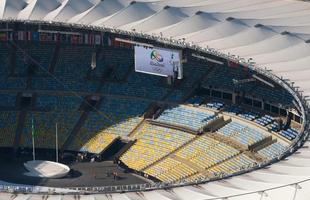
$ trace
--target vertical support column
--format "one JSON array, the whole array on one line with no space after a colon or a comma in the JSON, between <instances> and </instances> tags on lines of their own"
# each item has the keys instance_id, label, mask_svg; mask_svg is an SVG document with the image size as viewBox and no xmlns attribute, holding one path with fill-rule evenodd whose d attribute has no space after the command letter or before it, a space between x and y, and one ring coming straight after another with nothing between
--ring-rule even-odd
<instances>
[{"instance_id":1,"label":"vertical support column","mask_svg":"<svg viewBox=\"0 0 310 200\"><path fill-rule=\"evenodd\" d=\"M232 103L235 104L236 104L236 102L237 94L234 92L233 91L232 98Z\"/></svg>"}]
</instances>

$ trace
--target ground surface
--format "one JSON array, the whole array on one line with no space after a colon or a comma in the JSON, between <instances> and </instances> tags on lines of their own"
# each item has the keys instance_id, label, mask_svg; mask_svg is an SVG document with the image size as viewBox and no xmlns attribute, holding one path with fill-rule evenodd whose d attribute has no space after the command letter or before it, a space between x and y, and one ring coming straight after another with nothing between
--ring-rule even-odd
<instances>
[{"instance_id":1,"label":"ground surface","mask_svg":"<svg viewBox=\"0 0 310 200\"><path fill-rule=\"evenodd\" d=\"M143 179L130 173L126 173L122 170L118 168L116 164L111 161L107 161L91 163L90 162L76 163L69 164L71 169L70 173L67 177L59 179L46 179L30 177L23 175L26 171L23 165L24 162L30 158L23 158L9 159L6 157L0 155L0 180L13 183L32 185L36 185L54 187L73 187L96 186L123 185L131 184L135 184L146 183ZM113 172L117 172L120 178L115 181L113 175L108 176L108 174Z\"/></svg>"}]
</instances>

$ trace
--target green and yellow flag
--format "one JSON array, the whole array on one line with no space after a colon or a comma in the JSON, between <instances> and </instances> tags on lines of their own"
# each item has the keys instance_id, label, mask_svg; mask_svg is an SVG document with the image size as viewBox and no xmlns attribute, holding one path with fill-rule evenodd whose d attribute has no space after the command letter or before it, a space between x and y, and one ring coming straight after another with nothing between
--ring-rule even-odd
<instances>
[{"instance_id":1,"label":"green and yellow flag","mask_svg":"<svg viewBox=\"0 0 310 200\"><path fill-rule=\"evenodd\" d=\"M36 135L35 130L34 119L32 117L32 137L34 138Z\"/></svg>"}]
</instances>

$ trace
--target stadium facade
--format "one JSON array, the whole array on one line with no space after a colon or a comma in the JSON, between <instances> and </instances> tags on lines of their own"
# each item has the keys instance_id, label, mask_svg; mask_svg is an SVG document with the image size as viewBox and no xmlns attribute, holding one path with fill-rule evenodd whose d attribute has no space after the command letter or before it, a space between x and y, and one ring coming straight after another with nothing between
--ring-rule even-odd
<instances>
[{"instance_id":1,"label":"stadium facade","mask_svg":"<svg viewBox=\"0 0 310 200\"><path fill-rule=\"evenodd\" d=\"M57 192L71 192L76 194L57 195L39 194L49 189L28 187L34 194L15 194L17 199L108 199L290 199L310 199L308 190L310 186L308 136L308 97L310 93L309 77L310 73L308 65L310 58L310 4L302 1L250 0L170 0L164 1L92 0L4 0L0 5L1 26L0 33L0 41L10 41L18 50L24 49L19 41L61 42L65 43L109 46L122 45L126 48L132 48L126 42L131 41L176 49L187 49L191 56L203 60L226 64L233 68L239 68L242 73L248 70L254 72L261 81L279 85L283 89L283 96L278 106L269 104L271 112L273 106L279 114L285 107L286 100L290 99L295 108L293 119L301 125L298 129L300 133L292 139L284 153L269 160L266 164L275 163L263 169L264 164L258 165L252 168L238 171L241 175L231 177L219 176L224 179L209 182L196 180L196 184L192 185L187 182L179 182L171 185L167 184L153 184L92 188L94 193L102 191L110 193L102 194L82 195L83 192L87 193L87 189L82 189L78 194L73 190L63 190L58 187ZM0 189L15 191L27 188L19 186L4 186ZM9 193L1 193L0 199L10 199L13 195ZM85 85L79 85L77 89L93 90ZM123 164L130 163L126 157L120 158ZM257 100L262 96L266 98L263 93L257 93ZM121 56L126 57L126 52L119 51ZM264 103L257 106L267 108ZM254 97L250 104L254 107ZM86 49L84 58L88 59ZM206 85L204 89L213 90ZM289 155L285 160L277 161ZM221 91L222 98L225 92ZM270 99L273 95L270 90Z\"/></svg>"}]
</instances>

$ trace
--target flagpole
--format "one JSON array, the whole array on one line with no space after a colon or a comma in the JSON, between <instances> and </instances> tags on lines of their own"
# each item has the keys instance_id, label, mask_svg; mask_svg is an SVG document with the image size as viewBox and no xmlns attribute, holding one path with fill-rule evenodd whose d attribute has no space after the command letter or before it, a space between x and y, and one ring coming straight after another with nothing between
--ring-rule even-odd
<instances>
[{"instance_id":1,"label":"flagpole","mask_svg":"<svg viewBox=\"0 0 310 200\"><path fill-rule=\"evenodd\" d=\"M32 140L33 154L33 161L35 161L35 146L34 131L34 121L32 117Z\"/></svg>"},{"instance_id":2,"label":"flagpole","mask_svg":"<svg viewBox=\"0 0 310 200\"><path fill-rule=\"evenodd\" d=\"M35 161L35 148L34 141L34 137L32 137L33 151L33 161Z\"/></svg>"},{"instance_id":3,"label":"flagpole","mask_svg":"<svg viewBox=\"0 0 310 200\"><path fill-rule=\"evenodd\" d=\"M58 164L58 133L57 122L56 124L56 128L55 126L56 130L56 161Z\"/></svg>"}]
</instances>

